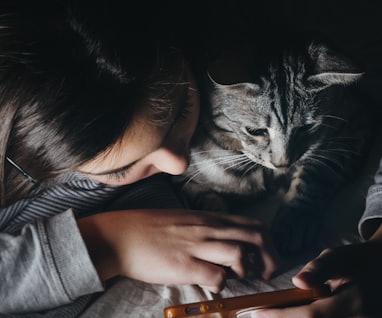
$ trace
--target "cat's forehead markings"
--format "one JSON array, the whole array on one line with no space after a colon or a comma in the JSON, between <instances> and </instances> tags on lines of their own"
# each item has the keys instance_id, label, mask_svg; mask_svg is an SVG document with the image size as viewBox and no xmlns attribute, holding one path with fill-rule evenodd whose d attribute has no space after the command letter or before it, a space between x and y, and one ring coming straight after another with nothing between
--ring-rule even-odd
<instances>
[{"instance_id":1,"label":"cat's forehead markings","mask_svg":"<svg viewBox=\"0 0 382 318\"><path fill-rule=\"evenodd\" d=\"M277 121L279 126L284 127L287 125L287 121L286 116L282 110L282 102L279 98L279 100L274 101L271 106L273 114Z\"/></svg>"},{"instance_id":2,"label":"cat's forehead markings","mask_svg":"<svg viewBox=\"0 0 382 318\"><path fill-rule=\"evenodd\" d=\"M270 103L270 107L272 112L276 118L280 126L285 127L288 125L288 116L287 112L288 106L288 98L287 96L289 92L290 88L285 86L286 76L282 76L279 70L274 67L274 72L270 74L269 91Z\"/></svg>"},{"instance_id":3,"label":"cat's forehead markings","mask_svg":"<svg viewBox=\"0 0 382 318\"><path fill-rule=\"evenodd\" d=\"M269 127L271 126L271 116L272 115L268 114L266 120L266 126Z\"/></svg>"}]
</instances>

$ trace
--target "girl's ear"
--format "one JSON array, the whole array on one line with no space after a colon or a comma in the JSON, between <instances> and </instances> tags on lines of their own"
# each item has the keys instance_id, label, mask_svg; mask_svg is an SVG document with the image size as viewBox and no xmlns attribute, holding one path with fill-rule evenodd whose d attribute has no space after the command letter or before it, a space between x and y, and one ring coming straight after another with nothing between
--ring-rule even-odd
<instances>
[{"instance_id":1,"label":"girl's ear","mask_svg":"<svg viewBox=\"0 0 382 318\"><path fill-rule=\"evenodd\" d=\"M364 73L348 58L335 52L323 44L311 43L308 48L308 52L313 64L313 74L307 78L308 82L313 85L324 88L333 85L349 85L360 79Z\"/></svg>"}]
</instances>

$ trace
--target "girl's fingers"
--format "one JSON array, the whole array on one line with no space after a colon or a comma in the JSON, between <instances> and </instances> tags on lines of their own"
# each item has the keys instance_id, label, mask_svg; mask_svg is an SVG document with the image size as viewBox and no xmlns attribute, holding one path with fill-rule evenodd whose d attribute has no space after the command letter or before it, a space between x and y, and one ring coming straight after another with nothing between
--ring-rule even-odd
<instances>
[{"instance_id":1,"label":"girl's fingers","mask_svg":"<svg viewBox=\"0 0 382 318\"><path fill-rule=\"evenodd\" d=\"M191 266L188 270L188 274L190 277L190 284L194 284L206 289L213 293L219 293L224 287L227 276L226 270L222 267L212 263L197 259L194 259Z\"/></svg>"},{"instance_id":2,"label":"girl's fingers","mask_svg":"<svg viewBox=\"0 0 382 318\"><path fill-rule=\"evenodd\" d=\"M312 317L319 318L319 316L314 316L310 315L310 311L308 307L306 306L300 306L298 307L294 307L282 309L266 309L256 310L244 317L247 318L292 318L290 317L297 318L308 318Z\"/></svg>"},{"instance_id":3,"label":"girl's fingers","mask_svg":"<svg viewBox=\"0 0 382 318\"><path fill-rule=\"evenodd\" d=\"M345 278L346 279L356 279L361 281L370 280L370 273L378 272L382 261L380 255L381 245L368 242L367 243L351 244L338 247L332 250L328 249L324 250L319 256L304 266L302 270L295 276L294 281L299 287L305 285L308 287L317 286L331 279Z\"/></svg>"},{"instance_id":4,"label":"girl's fingers","mask_svg":"<svg viewBox=\"0 0 382 318\"><path fill-rule=\"evenodd\" d=\"M275 255L277 255L276 249L274 248L272 240L269 234L266 230L249 227L225 227L223 228L211 228L206 236L208 239L217 240L222 240L226 241L230 240L232 241L241 242L255 246L261 250L266 250Z\"/></svg>"},{"instance_id":5,"label":"girl's fingers","mask_svg":"<svg viewBox=\"0 0 382 318\"><path fill-rule=\"evenodd\" d=\"M194 254L196 258L193 261L193 265L188 267L188 274L192 274L192 284L196 284L211 291L212 292L217 293L223 289L225 280L228 276L233 274L237 277L244 278L251 267L258 267L257 264L253 265L249 260L250 256L246 249L233 242L227 242L211 241L202 248L198 248ZM271 266L262 264L260 267L265 267L258 271L268 278L276 267L271 268Z\"/></svg>"},{"instance_id":6,"label":"girl's fingers","mask_svg":"<svg viewBox=\"0 0 382 318\"><path fill-rule=\"evenodd\" d=\"M232 255L237 255L236 261L248 261L248 255L249 253L253 254L256 261L254 265L261 272L264 279L269 279L272 274L278 267L280 260L277 252L272 243L270 235L265 231L257 231L248 227L243 228L234 228L230 228L210 229L209 238L213 240L218 240L227 244L232 244L229 248L234 250Z\"/></svg>"},{"instance_id":7,"label":"girl's fingers","mask_svg":"<svg viewBox=\"0 0 382 318\"><path fill-rule=\"evenodd\" d=\"M336 254L332 254L330 249L326 249L321 252L319 256L314 259L306 264L292 279L293 283L300 288L309 288L318 286L326 282L331 277L332 271L337 268L334 263L336 262Z\"/></svg>"},{"instance_id":8,"label":"girl's fingers","mask_svg":"<svg viewBox=\"0 0 382 318\"><path fill-rule=\"evenodd\" d=\"M244 247L234 242L213 241L205 242L196 248L195 251L192 251L192 255L196 258L203 261L222 266L224 268L230 269L237 276L241 278L245 276L248 269L249 263L248 258L248 254Z\"/></svg>"}]
</instances>

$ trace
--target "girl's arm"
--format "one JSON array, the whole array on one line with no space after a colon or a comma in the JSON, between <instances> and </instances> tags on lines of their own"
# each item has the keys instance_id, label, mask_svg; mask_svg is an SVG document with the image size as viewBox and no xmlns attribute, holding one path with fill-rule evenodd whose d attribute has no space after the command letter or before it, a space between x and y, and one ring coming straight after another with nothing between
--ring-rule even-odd
<instances>
[{"instance_id":1,"label":"girl's arm","mask_svg":"<svg viewBox=\"0 0 382 318\"><path fill-rule=\"evenodd\" d=\"M20 313L40 311L59 306L72 302L80 296L101 291L103 287L88 253L77 226L76 221L71 210L65 212L45 220L41 220L25 226L20 233L16 235L0 233L0 313Z\"/></svg>"}]
</instances>

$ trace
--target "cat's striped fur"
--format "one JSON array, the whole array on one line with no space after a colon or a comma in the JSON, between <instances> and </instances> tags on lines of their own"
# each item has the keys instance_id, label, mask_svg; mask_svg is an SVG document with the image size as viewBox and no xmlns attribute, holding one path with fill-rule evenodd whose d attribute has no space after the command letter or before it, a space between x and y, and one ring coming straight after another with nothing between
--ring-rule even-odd
<instances>
[{"instance_id":1,"label":"cat's striped fur","mask_svg":"<svg viewBox=\"0 0 382 318\"><path fill-rule=\"evenodd\" d=\"M274 228L283 243L289 240L283 236L284 230L298 232L298 239L304 239L301 233L307 229L293 229L294 219L306 219L305 226L314 219L337 189L350 177L356 173L362 159L362 154L370 127L359 103L351 93L351 89L363 74L348 60L322 43L311 42L284 48L278 52L273 52L269 60L260 59L250 63L246 70L246 80L232 83L226 80L223 84L215 80L213 71L208 77L207 103L204 107L192 147L190 168L182 177L184 190L192 207L203 209L226 210L236 206L237 199L249 198L254 199L260 195L266 195L277 192L282 193L283 201ZM284 249L297 249L289 244Z\"/></svg>"}]
</instances>

